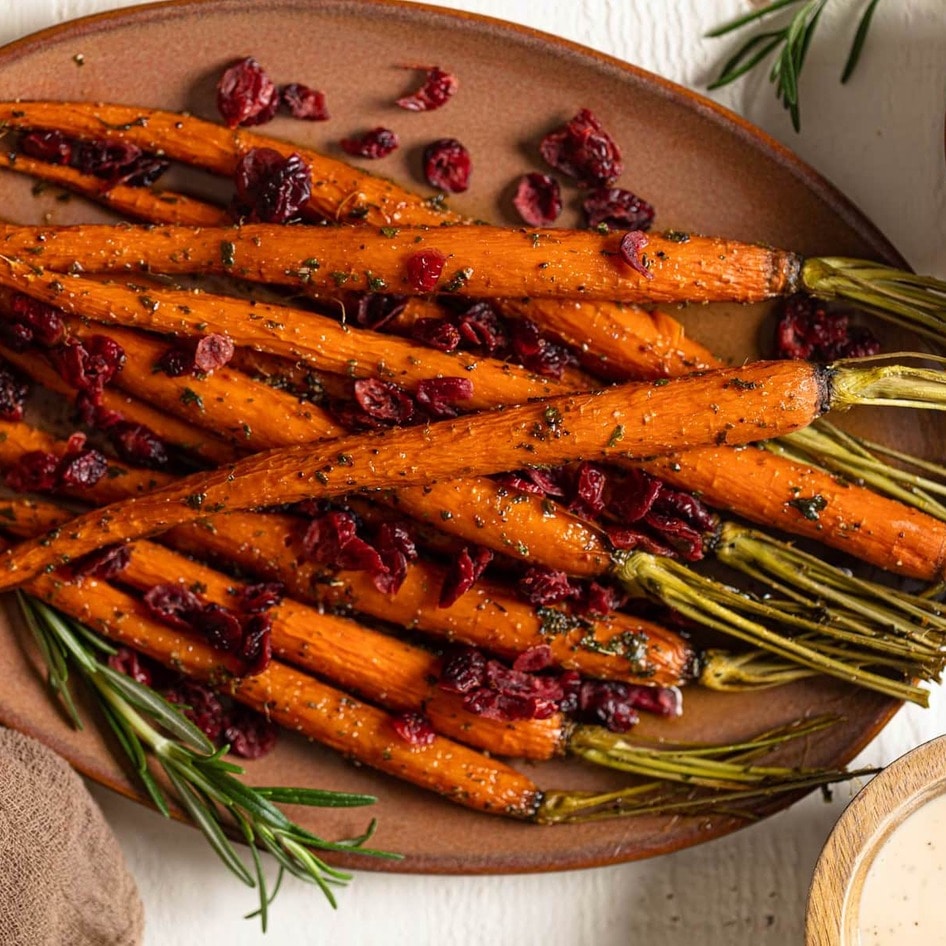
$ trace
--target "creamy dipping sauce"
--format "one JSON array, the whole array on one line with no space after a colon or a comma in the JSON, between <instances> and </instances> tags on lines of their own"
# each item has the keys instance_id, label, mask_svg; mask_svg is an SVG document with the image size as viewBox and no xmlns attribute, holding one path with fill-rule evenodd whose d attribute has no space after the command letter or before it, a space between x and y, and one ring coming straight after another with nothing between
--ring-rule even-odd
<instances>
[{"instance_id":1,"label":"creamy dipping sauce","mask_svg":"<svg viewBox=\"0 0 946 946\"><path fill-rule=\"evenodd\" d=\"M931 799L906 818L882 844L868 870L861 893L858 915L858 946L927 946L946 945L946 793Z\"/></svg>"}]
</instances>

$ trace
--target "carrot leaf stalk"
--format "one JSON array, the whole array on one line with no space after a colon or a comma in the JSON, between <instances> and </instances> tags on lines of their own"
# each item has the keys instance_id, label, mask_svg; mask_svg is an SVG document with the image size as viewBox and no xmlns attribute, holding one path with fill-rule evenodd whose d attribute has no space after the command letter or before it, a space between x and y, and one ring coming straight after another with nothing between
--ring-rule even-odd
<instances>
[{"instance_id":1,"label":"carrot leaf stalk","mask_svg":"<svg viewBox=\"0 0 946 946\"><path fill-rule=\"evenodd\" d=\"M942 521L946 521L946 469L935 463L855 436L822 419L809 427L763 443L764 447L772 452L837 473L850 481L868 485L876 491L922 511ZM904 466L894 466L884 458L895 461Z\"/></svg>"},{"instance_id":2,"label":"carrot leaf stalk","mask_svg":"<svg viewBox=\"0 0 946 946\"><path fill-rule=\"evenodd\" d=\"M765 650L755 649L739 652L710 648L701 653L698 681L701 686L723 692L736 692L780 686L813 676L815 671L776 656Z\"/></svg>"},{"instance_id":3,"label":"carrot leaf stalk","mask_svg":"<svg viewBox=\"0 0 946 946\"><path fill-rule=\"evenodd\" d=\"M155 691L107 665L102 659L116 650L88 628L64 616L38 600L17 592L20 608L46 662L50 688L59 696L75 725L82 726L69 688L69 668L74 669L97 698L98 706L153 804L166 816L171 815L168 797L151 770L151 759L156 760L179 803L225 865L244 883L259 890L259 908L251 916L258 915L265 932L268 908L276 891L269 893L259 851L269 851L279 864L279 881L285 872L320 888L332 906L336 906L333 888L347 883L352 876L328 865L315 851L344 851L384 857L397 856L363 846L374 832L374 822L358 837L335 842L324 840L291 821L274 803L283 802L322 807L349 807L373 804L374 796L299 788L252 788L237 778L244 770L228 759L226 748L217 749L184 714ZM248 868L227 836L227 831L240 833L251 849L253 871Z\"/></svg>"},{"instance_id":4,"label":"carrot leaf stalk","mask_svg":"<svg viewBox=\"0 0 946 946\"><path fill-rule=\"evenodd\" d=\"M946 329L946 282L935 277L918 275L896 268L865 260L841 257L814 257L804 260L800 272L800 288L825 301L847 301L888 321L942 342Z\"/></svg>"},{"instance_id":5,"label":"carrot leaf stalk","mask_svg":"<svg viewBox=\"0 0 946 946\"><path fill-rule=\"evenodd\" d=\"M643 597L665 604L696 623L742 640L806 668L903 700L927 706L929 697L925 688L902 678L932 680L942 671L944 656L939 645L904 637L886 636L882 630L854 621L850 612L831 614L829 609L812 612L793 601L762 600L694 572L681 563L645 552L632 552L615 555L614 575L632 596ZM879 672L882 667L897 673L897 679Z\"/></svg>"},{"instance_id":6,"label":"carrot leaf stalk","mask_svg":"<svg viewBox=\"0 0 946 946\"><path fill-rule=\"evenodd\" d=\"M875 773L876 768L852 771L815 769L774 764L754 764L761 755L797 740L817 734L835 722L836 718L824 716L798 721L762 733L742 743L712 745L702 744L639 744L619 735L582 727L573 735L577 753L588 759L648 780L609 793L547 791L535 819L544 823L571 823L623 816L667 814L693 815L726 814L747 818L755 817L747 805L784 792L801 791Z\"/></svg>"}]
</instances>

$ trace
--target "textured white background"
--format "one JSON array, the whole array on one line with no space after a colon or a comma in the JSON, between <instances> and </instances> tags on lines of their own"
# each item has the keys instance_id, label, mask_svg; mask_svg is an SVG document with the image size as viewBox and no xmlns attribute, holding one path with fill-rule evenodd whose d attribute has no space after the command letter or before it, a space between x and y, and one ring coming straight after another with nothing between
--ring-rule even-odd
<instances>
[{"instance_id":1,"label":"textured white background","mask_svg":"<svg viewBox=\"0 0 946 946\"><path fill-rule=\"evenodd\" d=\"M480 943L555 946L618 946L635 943L777 946L801 942L807 886L821 846L850 796L841 788L832 804L811 797L787 812L729 838L650 862L578 872L514 877L414 877L360 873L332 914L313 890L291 883L281 892L266 940L272 946L335 943L383 946ZM946 108L946 2L942 0L888 0L880 5L860 69L845 89L836 82L852 29L851 16L866 0L831 0L802 80L803 134L795 135L767 85L757 77L716 97L790 146L859 204L917 269L946 277L946 172L943 131ZM253 895L224 872L196 833L95 788L96 795L118 835L146 903L148 946L191 946L195 943L255 944L265 941L254 922L239 918L253 906ZM749 8L750 0L439 0L440 5L516 21L602 50L701 91L730 46L701 38L710 26ZM129 5L131 0L0 0L0 43L83 14ZM946 699L940 688L927 711L905 709L861 758L864 763L886 763L927 738L946 732Z\"/></svg>"}]
</instances>

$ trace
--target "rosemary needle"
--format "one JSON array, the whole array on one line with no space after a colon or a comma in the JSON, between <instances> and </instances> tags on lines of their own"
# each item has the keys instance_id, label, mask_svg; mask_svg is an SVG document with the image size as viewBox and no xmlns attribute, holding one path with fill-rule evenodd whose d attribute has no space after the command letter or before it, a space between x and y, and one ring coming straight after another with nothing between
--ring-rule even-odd
<instances>
[{"instance_id":1,"label":"rosemary needle","mask_svg":"<svg viewBox=\"0 0 946 946\"><path fill-rule=\"evenodd\" d=\"M269 907L286 872L320 888L333 908L336 904L332 888L348 883L350 875L328 865L315 851L339 851L391 858L396 855L364 847L374 830L373 820L359 837L333 842L320 838L290 820L274 803L278 802L324 807L349 807L373 804L373 796L299 788L251 788L237 778L244 770L228 759L225 747L219 749L176 707L150 688L108 666L102 659L116 650L83 625L65 617L42 602L17 592L20 606L46 665L48 682L76 727L83 726L69 688L70 669L86 682L148 796L165 816L171 814L166 794L151 770L156 765L163 773L179 803L226 866L244 883L258 890L259 908L247 916L258 917L265 932ZM280 865L274 889L268 890L259 851L268 851ZM252 870L244 863L227 835L227 830L238 832L250 847Z\"/></svg>"},{"instance_id":2,"label":"rosemary needle","mask_svg":"<svg viewBox=\"0 0 946 946\"><path fill-rule=\"evenodd\" d=\"M776 54L769 75L769 81L774 85L777 96L789 113L795 130L800 131L799 77L820 18L828 0L775 0L765 6L717 27L706 35L712 39L724 36L761 21L771 15L794 8L788 19L777 28L759 32L749 38L724 64L717 79L709 85L709 90L717 89L735 81L756 67L770 55ZM875 10L880 0L869 0L860 18L841 77L841 82L846 83L853 73L860 59Z\"/></svg>"}]
</instances>

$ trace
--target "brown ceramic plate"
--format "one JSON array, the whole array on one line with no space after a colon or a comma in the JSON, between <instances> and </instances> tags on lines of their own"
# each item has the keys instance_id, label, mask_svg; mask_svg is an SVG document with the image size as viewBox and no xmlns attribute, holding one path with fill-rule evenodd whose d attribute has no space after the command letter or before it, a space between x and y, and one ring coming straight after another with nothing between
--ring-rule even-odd
<instances>
[{"instance_id":1,"label":"brown ceramic plate","mask_svg":"<svg viewBox=\"0 0 946 946\"><path fill-rule=\"evenodd\" d=\"M459 137L474 155L473 187L451 205L469 216L511 223L510 184L519 174L542 166L535 147L543 133L584 106L594 110L626 151L627 169L621 182L658 207L657 225L768 242L811 254L822 252L897 260L895 251L853 206L795 157L734 116L661 79L563 41L491 20L411 4L325 0L182 0L83 19L39 34L0 50L0 97L112 100L175 109L213 118L213 84L225 64L248 53L257 56L278 82L301 81L325 90L333 119L318 125L280 118L265 130L337 153L339 138L380 124L401 134L402 149L371 169L420 188L419 154L426 141L445 136ZM302 784L376 793L377 845L406 855L400 863L357 859L360 867L417 872L506 872L572 868L656 855L713 838L740 826L731 820L654 818L546 828L480 815L342 761L317 748L287 737L273 756L249 767L251 779L268 784ZM846 721L809 745L808 763L838 765L851 759L891 716L893 703L831 682L809 682L747 697L688 692L685 717L670 724L644 724L647 731L688 739L730 739L813 712L842 712ZM0 721L43 739L91 778L135 797L136 791L93 728L75 734L55 712L13 618L0 629L0 664L5 668L0 697ZM692 332L731 358L754 356L765 308L714 307L688 319ZM6 173L0 179L3 215L26 223L47 219L61 224L103 216L80 200L63 203L50 194L32 196L29 182ZM460 76L460 92L443 110L422 114L406 113L391 104L419 78L401 65L437 63ZM529 769L542 787L606 787L619 780L564 761ZM348 835L364 826L364 811L298 812L299 819L324 836ZM924 438L901 422L898 443L921 448ZM578 222L572 205L562 222Z\"/></svg>"}]
</instances>

